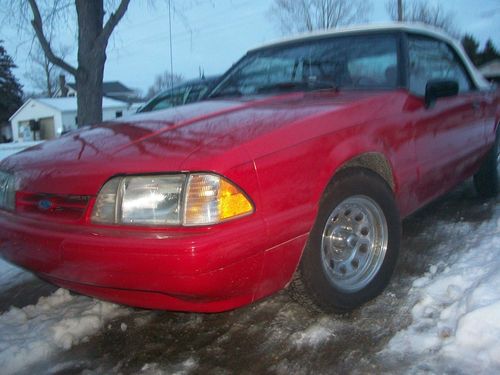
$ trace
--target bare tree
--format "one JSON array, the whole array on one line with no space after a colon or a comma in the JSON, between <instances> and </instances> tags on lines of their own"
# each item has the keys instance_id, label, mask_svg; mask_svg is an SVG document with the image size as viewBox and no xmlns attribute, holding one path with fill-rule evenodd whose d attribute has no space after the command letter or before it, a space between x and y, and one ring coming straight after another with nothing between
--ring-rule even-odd
<instances>
[{"instance_id":1,"label":"bare tree","mask_svg":"<svg viewBox=\"0 0 500 375\"><path fill-rule=\"evenodd\" d=\"M102 121L102 85L107 46L111 35L127 11L130 0L0 0L0 22L15 22L21 31L26 23L30 24L48 60L53 64L70 74L75 78L77 88L78 114L78 126ZM50 41L49 35L52 30L59 32L74 29L75 23L77 32L77 64L73 65L56 51ZM187 20L182 13L183 9L202 2L211 0L184 0L180 2L168 0L169 10L178 15L186 26ZM147 5L152 5L156 2L150 0Z\"/></svg>"},{"instance_id":2,"label":"bare tree","mask_svg":"<svg viewBox=\"0 0 500 375\"><path fill-rule=\"evenodd\" d=\"M18 1L0 0L3 6L12 10L17 7L20 22L28 17L37 39L48 61L52 64L67 72L75 78L77 89L78 115L78 126L102 121L102 87L104 67L106 60L106 49L111 35L127 10L130 0L112 0L106 2L109 9L105 9L104 0L26 0ZM76 67L68 62L53 46L50 39L51 32L56 28L59 32L65 28L64 22L73 23L75 18L78 32L77 42L78 48ZM109 15L105 20L105 14Z\"/></svg>"},{"instance_id":3,"label":"bare tree","mask_svg":"<svg viewBox=\"0 0 500 375\"><path fill-rule=\"evenodd\" d=\"M334 28L351 24L358 22L366 21L368 13L372 5L371 1L365 0L274 0L269 12L270 18L278 24L284 34Z\"/></svg>"},{"instance_id":4,"label":"bare tree","mask_svg":"<svg viewBox=\"0 0 500 375\"><path fill-rule=\"evenodd\" d=\"M432 3L426 0L388 0L386 4L386 8L392 20L399 20L398 13L401 13L402 17L401 21L410 22L418 22L433 26L442 29L450 34L454 36L459 36L453 22L453 12L446 11L440 3Z\"/></svg>"},{"instance_id":5,"label":"bare tree","mask_svg":"<svg viewBox=\"0 0 500 375\"><path fill-rule=\"evenodd\" d=\"M397 0L397 20L400 22L404 21L403 20L403 0Z\"/></svg>"},{"instance_id":6,"label":"bare tree","mask_svg":"<svg viewBox=\"0 0 500 375\"><path fill-rule=\"evenodd\" d=\"M168 71L165 71L164 73L157 75L153 84L148 90L146 96L146 100L151 98L160 92L169 89L183 81L182 75L176 74L172 74Z\"/></svg>"},{"instance_id":7,"label":"bare tree","mask_svg":"<svg viewBox=\"0 0 500 375\"><path fill-rule=\"evenodd\" d=\"M63 74L64 71L49 60L38 43L30 53L31 67L29 72L25 74L25 78L28 79L36 90L43 95L51 97L57 92L59 75ZM66 46L63 46L56 49L56 54L64 60L70 51L70 47Z\"/></svg>"}]
</instances>

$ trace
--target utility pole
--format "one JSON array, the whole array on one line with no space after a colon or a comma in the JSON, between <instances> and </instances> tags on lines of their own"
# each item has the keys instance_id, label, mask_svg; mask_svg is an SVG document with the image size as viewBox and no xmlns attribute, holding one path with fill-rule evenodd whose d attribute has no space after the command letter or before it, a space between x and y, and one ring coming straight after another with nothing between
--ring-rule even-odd
<instances>
[{"instance_id":1,"label":"utility pole","mask_svg":"<svg viewBox=\"0 0 500 375\"><path fill-rule=\"evenodd\" d=\"M398 10L398 22L402 22L403 20L403 2L402 0L398 0L397 2Z\"/></svg>"},{"instance_id":2,"label":"utility pole","mask_svg":"<svg viewBox=\"0 0 500 375\"><path fill-rule=\"evenodd\" d=\"M171 87L171 93L173 97L173 73L174 75L173 68L173 62L172 41L172 27L171 6L171 0L169 0L168 5L169 26L169 36L170 56L170 67L171 83L170 81Z\"/></svg>"}]
</instances>

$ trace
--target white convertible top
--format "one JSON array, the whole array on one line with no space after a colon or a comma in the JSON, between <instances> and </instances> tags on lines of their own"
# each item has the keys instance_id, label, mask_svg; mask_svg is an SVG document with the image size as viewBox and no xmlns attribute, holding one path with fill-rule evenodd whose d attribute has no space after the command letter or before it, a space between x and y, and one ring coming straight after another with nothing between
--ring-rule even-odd
<instances>
[{"instance_id":1,"label":"white convertible top","mask_svg":"<svg viewBox=\"0 0 500 375\"><path fill-rule=\"evenodd\" d=\"M358 26L318 31L310 32L291 37L286 38L254 48L249 52L267 48L290 44L298 42L317 39L331 36L335 36L348 34L367 33L374 31L401 31L413 33L432 37L446 42L452 46L463 61L477 88L482 89L490 89L490 84L479 72L472 63L463 49L460 43L439 29L434 27L419 23L404 23L394 22L396 23L362 25Z\"/></svg>"}]
</instances>

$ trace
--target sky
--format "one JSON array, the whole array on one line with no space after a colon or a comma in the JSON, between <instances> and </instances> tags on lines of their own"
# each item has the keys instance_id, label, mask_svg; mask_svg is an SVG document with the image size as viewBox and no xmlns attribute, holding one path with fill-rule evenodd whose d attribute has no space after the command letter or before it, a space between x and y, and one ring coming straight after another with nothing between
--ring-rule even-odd
<instances>
[{"instance_id":1,"label":"sky","mask_svg":"<svg viewBox=\"0 0 500 375\"><path fill-rule=\"evenodd\" d=\"M172 0L174 7L172 14L172 53L174 72L180 74L187 79L198 77L201 69L206 75L222 74L249 49L282 37L278 24L270 17L269 10L274 0ZM153 84L155 76L170 68L169 22L167 0L132 0L126 15L116 29L108 45L104 81L118 80L126 85L143 93ZM462 33L471 33L483 44L490 37L500 50L500 0L440 0L444 9L453 13L455 24ZM0 39L4 40L7 51L13 58L18 67L14 72L23 85L25 91L33 91L33 85L26 76L31 68L29 54L32 38L27 32L21 34L14 25L7 22L0 25ZM72 46L72 52L66 59L76 65L75 31L62 26L57 35L60 45ZM369 22L382 23L390 20L385 8L386 0L372 0L373 8L369 15ZM72 77L68 77L68 81L73 81Z\"/></svg>"}]
</instances>

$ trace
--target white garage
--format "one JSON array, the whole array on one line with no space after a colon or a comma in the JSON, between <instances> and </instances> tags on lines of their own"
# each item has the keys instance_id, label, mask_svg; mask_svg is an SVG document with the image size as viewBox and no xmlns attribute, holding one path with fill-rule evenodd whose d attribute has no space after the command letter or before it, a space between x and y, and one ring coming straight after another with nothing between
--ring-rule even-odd
<instances>
[{"instance_id":1,"label":"white garage","mask_svg":"<svg viewBox=\"0 0 500 375\"><path fill-rule=\"evenodd\" d=\"M64 97L62 98L46 98L28 99L10 118L12 129L13 142L17 142L51 139L57 137L63 132L77 128L77 97ZM127 114L128 108L128 104L120 101L108 98L103 98L103 120L108 120L117 118Z\"/></svg>"}]
</instances>

